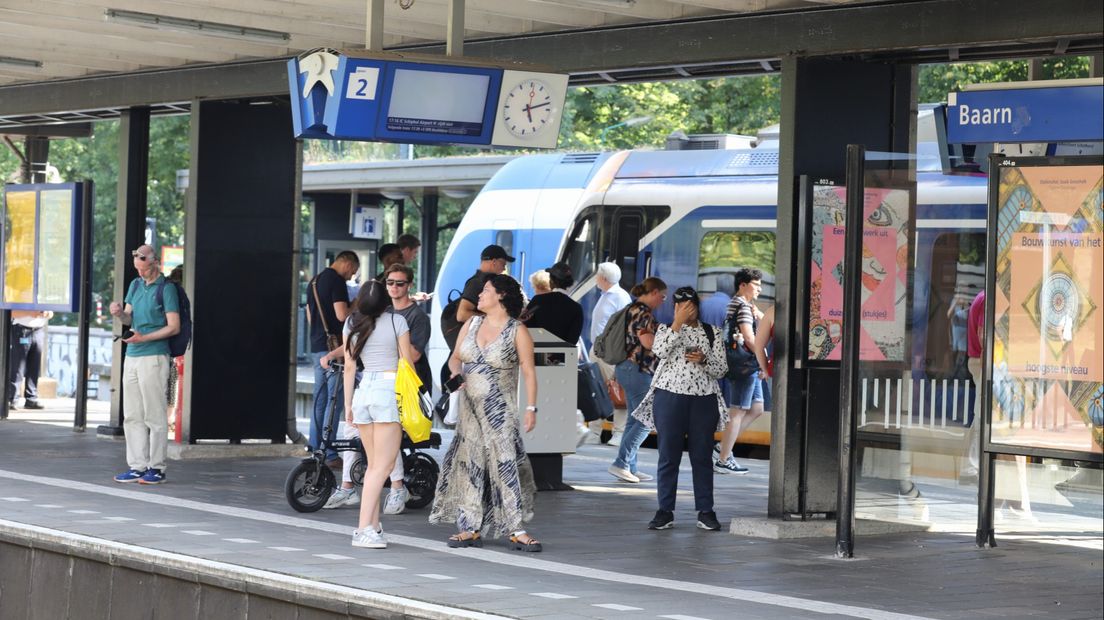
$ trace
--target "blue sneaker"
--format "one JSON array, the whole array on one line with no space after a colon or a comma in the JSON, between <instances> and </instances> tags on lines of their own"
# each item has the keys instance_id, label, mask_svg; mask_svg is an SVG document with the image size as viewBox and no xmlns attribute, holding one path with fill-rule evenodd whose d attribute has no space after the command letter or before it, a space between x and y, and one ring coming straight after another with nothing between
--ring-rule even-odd
<instances>
[{"instance_id":1,"label":"blue sneaker","mask_svg":"<svg viewBox=\"0 0 1104 620\"><path fill-rule=\"evenodd\" d=\"M150 468L140 478L139 483L145 485L161 484L161 483L165 482L165 476L161 470Z\"/></svg>"},{"instance_id":2,"label":"blue sneaker","mask_svg":"<svg viewBox=\"0 0 1104 620\"><path fill-rule=\"evenodd\" d=\"M136 482L143 478L146 472L133 469L130 470L118 475L113 478L115 482L120 483Z\"/></svg>"}]
</instances>

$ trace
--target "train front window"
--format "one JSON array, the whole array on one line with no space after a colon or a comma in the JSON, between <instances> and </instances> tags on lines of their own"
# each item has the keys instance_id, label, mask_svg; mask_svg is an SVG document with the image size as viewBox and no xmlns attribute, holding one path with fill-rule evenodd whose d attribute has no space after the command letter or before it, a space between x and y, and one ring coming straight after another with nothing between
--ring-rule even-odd
<instances>
[{"instance_id":1,"label":"train front window","mask_svg":"<svg viewBox=\"0 0 1104 620\"><path fill-rule=\"evenodd\" d=\"M591 215L576 223L575 227L568 241L564 256L572 271L573 276L577 282L582 282L596 271L596 258L597 253L596 249L597 215Z\"/></svg>"}]
</instances>

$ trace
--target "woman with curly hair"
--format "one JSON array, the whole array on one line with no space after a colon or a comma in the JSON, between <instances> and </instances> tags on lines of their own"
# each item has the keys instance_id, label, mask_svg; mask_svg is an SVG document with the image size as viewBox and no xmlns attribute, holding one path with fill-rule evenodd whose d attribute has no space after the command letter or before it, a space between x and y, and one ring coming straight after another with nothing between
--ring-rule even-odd
<instances>
[{"instance_id":1,"label":"woman with curly hair","mask_svg":"<svg viewBox=\"0 0 1104 620\"><path fill-rule=\"evenodd\" d=\"M536 426L537 385L531 335L518 318L522 310L523 300L520 285L510 276L496 275L486 283L478 299L477 309L484 315L471 318L459 332L456 346L448 363L452 377L462 377L459 416L455 436L443 460L430 523L455 522L459 532L448 539L448 547L482 547L484 537L500 537L508 534L512 549L532 552L541 551L541 543L524 531L522 523L532 519L535 490L533 472L525 451L518 419L517 391L519 367L525 378L527 406L520 426L528 433Z\"/></svg>"},{"instance_id":2,"label":"woman with curly hair","mask_svg":"<svg viewBox=\"0 0 1104 620\"><path fill-rule=\"evenodd\" d=\"M353 533L352 546L371 548L387 548L380 523L380 491L388 478L400 449L402 434L395 387L399 356L410 362L413 356L408 324L401 314L385 313L392 303L384 285L374 280L369 280L360 289L355 304L355 311L346 322L344 329L344 404L346 423L356 427L367 457L367 465L364 477L364 496L361 502L358 528ZM354 390L358 359L364 367L360 382Z\"/></svg>"}]
</instances>

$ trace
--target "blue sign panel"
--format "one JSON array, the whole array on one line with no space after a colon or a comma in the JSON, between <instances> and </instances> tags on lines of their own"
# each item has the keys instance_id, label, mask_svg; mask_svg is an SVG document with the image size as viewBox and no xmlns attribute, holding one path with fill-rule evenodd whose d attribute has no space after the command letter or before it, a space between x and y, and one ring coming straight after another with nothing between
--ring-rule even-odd
<instances>
[{"instance_id":1,"label":"blue sign panel","mask_svg":"<svg viewBox=\"0 0 1104 620\"><path fill-rule=\"evenodd\" d=\"M1104 139L1104 86L1096 85L983 90L953 93L948 97L947 120L948 142L954 144L1049 142Z\"/></svg>"},{"instance_id":2,"label":"blue sign panel","mask_svg":"<svg viewBox=\"0 0 1104 620\"><path fill-rule=\"evenodd\" d=\"M362 140L374 134L379 107L381 78L386 63L376 60L352 58L342 56L335 71L337 76L335 94L329 98L325 110L325 123L329 130L329 139L341 139Z\"/></svg>"}]
</instances>

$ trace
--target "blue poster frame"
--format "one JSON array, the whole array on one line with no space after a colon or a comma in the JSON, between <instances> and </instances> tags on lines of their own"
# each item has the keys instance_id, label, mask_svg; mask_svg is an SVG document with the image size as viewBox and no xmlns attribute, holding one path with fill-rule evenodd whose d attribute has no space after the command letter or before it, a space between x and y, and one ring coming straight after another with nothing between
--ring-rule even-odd
<instances>
[{"instance_id":1,"label":"blue poster frame","mask_svg":"<svg viewBox=\"0 0 1104 620\"><path fill-rule=\"evenodd\" d=\"M84 195L84 182L69 182L71 183L10 184L3 187L3 199L0 209L0 258L6 255L8 234L7 197L8 192L35 192L35 250L32 291L33 302L29 303L9 303L5 301L3 291L6 285L6 269L0 269L0 309L17 310L67 312L77 312L80 299L80 264L83 250L80 243L81 217ZM69 293L69 304L50 304L38 303L38 287L40 266L43 259L39 245L39 236L38 231L41 219L41 192L67 190L71 191L70 212L70 256L68 289Z\"/></svg>"}]
</instances>

